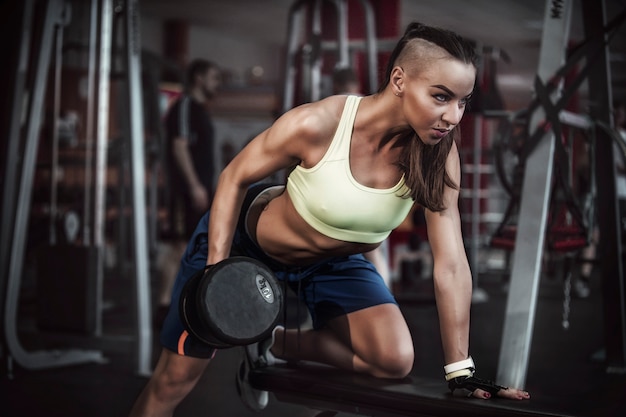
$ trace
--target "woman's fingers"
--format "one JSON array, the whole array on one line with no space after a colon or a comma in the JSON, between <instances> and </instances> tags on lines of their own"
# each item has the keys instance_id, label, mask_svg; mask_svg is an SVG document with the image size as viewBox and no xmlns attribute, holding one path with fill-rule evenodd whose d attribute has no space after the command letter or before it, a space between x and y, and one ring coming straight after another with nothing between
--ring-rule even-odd
<instances>
[{"instance_id":1,"label":"woman's fingers","mask_svg":"<svg viewBox=\"0 0 626 417\"><path fill-rule=\"evenodd\" d=\"M499 397L517 400L521 400L530 399L530 395L527 391L510 388L505 389L501 389L497 394ZM476 389L472 394L475 398L486 399L492 398L490 393L480 389Z\"/></svg>"}]
</instances>

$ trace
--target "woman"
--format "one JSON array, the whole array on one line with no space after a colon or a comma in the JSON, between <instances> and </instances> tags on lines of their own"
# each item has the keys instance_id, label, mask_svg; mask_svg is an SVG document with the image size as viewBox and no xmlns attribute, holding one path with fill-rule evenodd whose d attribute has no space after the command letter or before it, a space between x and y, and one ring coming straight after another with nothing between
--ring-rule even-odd
<instances>
[{"instance_id":1,"label":"woman","mask_svg":"<svg viewBox=\"0 0 626 417\"><path fill-rule=\"evenodd\" d=\"M375 269L361 254L377 247L404 219L415 202L425 207L429 238L434 259L434 282L447 375L454 387L468 387L477 398L488 398L493 394L513 399L530 398L525 391L471 382L474 369L468 350L472 277L463 246L458 208L460 165L456 142L457 128L474 88L476 55L470 43L451 32L414 23L409 26L391 55L384 83L378 93L367 97L334 96L290 110L246 146L220 174L212 208L200 223L182 261L173 298L173 306L187 277L205 265L212 265L236 253L260 259L275 271L278 278L300 283L300 295L309 308L315 329L301 332L277 328L270 342L247 348L248 357L237 376L243 401L252 409L262 409L267 403L267 392L253 390L246 382L247 370L259 362L272 362L274 358L311 360L380 377L401 378L411 372L414 356L412 339L400 309ZM133 410L133 415L169 416L198 380L214 352L188 337L181 339L183 329L175 309L170 310L161 339L165 347L153 375ZM296 165L284 187L250 186L277 171Z\"/></svg>"}]
</instances>

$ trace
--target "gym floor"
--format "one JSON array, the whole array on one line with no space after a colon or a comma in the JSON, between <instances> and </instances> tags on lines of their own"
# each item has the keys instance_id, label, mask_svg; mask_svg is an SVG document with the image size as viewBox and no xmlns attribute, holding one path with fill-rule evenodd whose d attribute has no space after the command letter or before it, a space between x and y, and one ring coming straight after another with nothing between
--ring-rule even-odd
<instances>
[{"instance_id":1,"label":"gym floor","mask_svg":"<svg viewBox=\"0 0 626 417\"><path fill-rule=\"evenodd\" d=\"M24 283L19 322L21 343L27 350L43 348L65 347L101 350L108 361L104 364L90 364L44 370L30 371L14 365L11 373L4 363L0 383L0 414L4 417L74 417L125 416L147 379L136 374L132 322L132 281L107 276L104 286L104 299L109 306L103 316L103 336L99 338L39 331L33 318L34 302L28 283ZM531 392L530 405L519 406L549 410L558 415L603 417L626 415L626 374L607 373L602 358L604 340L602 302L598 279L593 279L590 296L586 298L573 298L571 302L570 327L566 330L562 327L563 287L560 278L543 277L540 287L526 388ZM209 416L240 417L251 416L298 417L312 416L317 413L304 406L280 403L272 396L268 408L260 413L249 412L238 399L233 376L241 357L240 348L221 350L195 389L177 409L175 416L200 417ZM496 374L499 348L506 304L506 280L496 275L479 277L479 285L489 296L486 302L474 303L472 311L471 353L478 367L478 375L484 378L494 378ZM442 374L442 358L435 307L430 297L428 282L417 292L404 292L400 303L414 337L416 358L412 374L430 378L440 378L442 391L446 390ZM158 355L159 349L155 339L154 356ZM340 417L352 416L341 412Z\"/></svg>"}]
</instances>

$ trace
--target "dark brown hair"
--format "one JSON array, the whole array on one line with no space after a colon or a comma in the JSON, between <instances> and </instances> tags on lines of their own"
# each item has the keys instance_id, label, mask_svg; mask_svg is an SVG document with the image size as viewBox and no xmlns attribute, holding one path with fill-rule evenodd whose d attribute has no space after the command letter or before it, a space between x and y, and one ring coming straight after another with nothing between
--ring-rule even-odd
<instances>
[{"instance_id":1,"label":"dark brown hair","mask_svg":"<svg viewBox=\"0 0 626 417\"><path fill-rule=\"evenodd\" d=\"M194 86L196 77L201 76L205 74L211 69L220 69L215 62L204 59L199 58L195 59L188 65L185 76L185 85L188 90Z\"/></svg>"},{"instance_id":2,"label":"dark brown hair","mask_svg":"<svg viewBox=\"0 0 626 417\"><path fill-rule=\"evenodd\" d=\"M457 141L460 136L458 124L441 142L433 146L425 145L411 128L389 132L385 139L398 138L398 145L406 147L406 152L402 152L398 165L404 174L406 183L410 190L410 196L419 204L433 211L442 211L445 207L443 200L445 185L457 189L459 185L455 184L445 170L445 163L453 142ZM478 59L473 43L451 31L414 22L408 25L403 36L398 42L389 59L384 81L379 90L379 94L388 86L393 68L397 65L397 61L407 45L411 40L420 39L430 42L444 49L454 58L464 63L476 66Z\"/></svg>"}]
</instances>

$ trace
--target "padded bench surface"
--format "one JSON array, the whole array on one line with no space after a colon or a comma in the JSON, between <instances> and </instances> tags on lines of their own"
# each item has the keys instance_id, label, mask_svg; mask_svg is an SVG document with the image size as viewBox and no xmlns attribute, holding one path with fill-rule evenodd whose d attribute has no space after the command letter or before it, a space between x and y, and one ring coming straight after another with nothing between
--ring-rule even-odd
<instances>
[{"instance_id":1,"label":"padded bench surface","mask_svg":"<svg viewBox=\"0 0 626 417\"><path fill-rule=\"evenodd\" d=\"M553 411L539 409L532 400L521 402L502 399L493 399L488 401L468 399L462 396L459 391L452 396L443 380L435 380L410 376L401 380L378 379L367 375L348 372L321 365L307 363L296 366L283 365L254 370L250 375L250 382L256 388L273 392L279 401L307 406L314 409L353 413L368 416L424 416L448 416L457 415L466 417L539 416L564 416Z\"/></svg>"}]
</instances>

